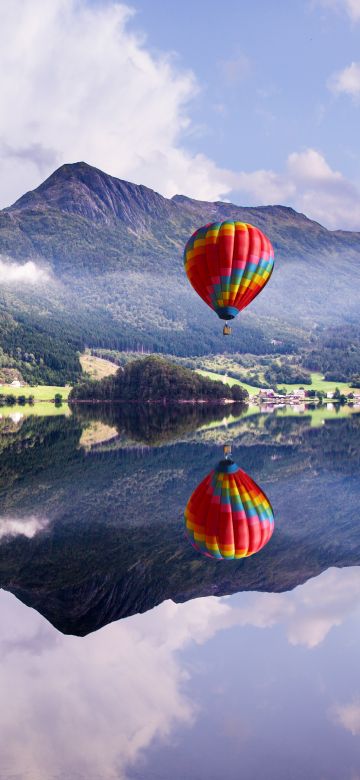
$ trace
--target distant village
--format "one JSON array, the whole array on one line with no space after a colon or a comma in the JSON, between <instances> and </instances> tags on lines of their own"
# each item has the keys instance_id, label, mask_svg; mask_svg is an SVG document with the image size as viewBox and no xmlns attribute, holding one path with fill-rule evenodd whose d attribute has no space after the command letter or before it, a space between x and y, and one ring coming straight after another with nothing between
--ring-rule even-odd
<instances>
[{"instance_id":1,"label":"distant village","mask_svg":"<svg viewBox=\"0 0 360 780\"><path fill-rule=\"evenodd\" d=\"M290 405L297 411L305 411L307 404L319 404L321 401L326 403L327 409L333 409L340 400L335 391L328 391L323 399L313 394L314 390L310 389L299 388L292 390L285 394L281 394L270 388L260 388L258 394L251 399L260 406L261 411L270 411L273 409L283 407ZM360 391L354 390L355 391L346 397L346 402L357 408L360 408Z\"/></svg>"}]
</instances>

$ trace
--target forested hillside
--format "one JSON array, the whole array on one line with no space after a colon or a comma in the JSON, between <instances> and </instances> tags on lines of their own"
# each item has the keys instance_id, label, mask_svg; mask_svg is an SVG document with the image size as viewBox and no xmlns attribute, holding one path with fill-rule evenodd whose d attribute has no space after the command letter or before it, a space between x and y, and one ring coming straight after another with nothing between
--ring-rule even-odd
<instances>
[{"instance_id":1,"label":"forested hillside","mask_svg":"<svg viewBox=\"0 0 360 780\"><path fill-rule=\"evenodd\" d=\"M248 396L247 391L239 386L230 387L221 382L215 382L204 378L189 369L171 363L160 357L151 356L146 358L132 361L124 369L120 368L115 375L110 376L98 381L94 380L79 384L70 392L69 401L135 401L139 402L156 401L165 401L169 402L178 401L206 400L210 402L220 401L224 398L237 401L245 401Z\"/></svg>"},{"instance_id":2,"label":"forested hillside","mask_svg":"<svg viewBox=\"0 0 360 780\"><path fill-rule=\"evenodd\" d=\"M181 195L167 199L147 188L117 179L84 163L62 166L35 190L26 194L14 204L0 212L0 258L4 264L32 261L43 273L41 280L33 284L6 282L6 273L0 287L0 346L10 362L15 360L26 380L72 382L80 372L77 352L86 346L116 349L144 349L185 356L222 352L225 346L220 322L191 288L184 273L182 255L184 244L195 228L212 220L239 219L254 223L268 235L275 248L275 271L265 290L235 321L232 338L226 341L226 350L254 354L289 353L300 348L310 349L321 371L322 339L329 329L350 328L359 333L360 233L329 231L290 208L279 206L244 208L228 203L211 203L196 201ZM326 362L328 372L338 361ZM360 351L359 338L354 338L355 349Z\"/></svg>"}]
</instances>

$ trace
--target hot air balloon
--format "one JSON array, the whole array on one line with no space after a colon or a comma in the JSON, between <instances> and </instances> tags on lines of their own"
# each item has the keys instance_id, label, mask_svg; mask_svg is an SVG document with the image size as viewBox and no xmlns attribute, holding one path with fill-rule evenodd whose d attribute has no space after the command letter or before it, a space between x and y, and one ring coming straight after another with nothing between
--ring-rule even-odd
<instances>
[{"instance_id":1,"label":"hot air balloon","mask_svg":"<svg viewBox=\"0 0 360 780\"><path fill-rule=\"evenodd\" d=\"M200 297L216 312L220 319L231 320L259 294L270 278L274 264L274 252L270 240L257 228L247 223L228 220L230 221L210 223L196 230L186 244L184 252L184 264L186 273L191 284ZM225 323L223 335L230 335L231 327Z\"/></svg>"},{"instance_id":2,"label":"hot air balloon","mask_svg":"<svg viewBox=\"0 0 360 780\"><path fill-rule=\"evenodd\" d=\"M231 459L223 459L217 466L198 486L192 494L185 509L185 519L186 535L196 550L209 557L220 559L237 559L247 557L261 550L271 538L274 528L274 517L271 505L265 494L255 482Z\"/></svg>"}]
</instances>

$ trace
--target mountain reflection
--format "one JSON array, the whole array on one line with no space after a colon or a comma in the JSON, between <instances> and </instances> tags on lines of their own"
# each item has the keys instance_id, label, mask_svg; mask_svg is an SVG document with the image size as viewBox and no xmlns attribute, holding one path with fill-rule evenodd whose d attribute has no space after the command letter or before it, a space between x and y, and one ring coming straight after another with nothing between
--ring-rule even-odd
<instances>
[{"instance_id":1,"label":"mountain reflection","mask_svg":"<svg viewBox=\"0 0 360 780\"><path fill-rule=\"evenodd\" d=\"M233 406L208 417L208 409L185 409L185 421L176 416L174 431L171 421L172 410L146 409L145 419L135 410L124 435L126 421L107 420L108 430L120 431L118 436L86 448L81 445L82 436L91 422L85 411L67 418L24 419L19 427L4 422L0 443L1 461L0 506L0 585L18 596L25 603L38 610L63 633L85 635L115 620L149 610L170 598L178 604L202 596L231 594L242 591L286 592L332 566L351 566L360 563L360 527L358 521L360 448L359 443L360 421L357 416L327 421L316 429L304 418L259 415L235 417ZM196 555L184 536L183 512L190 495L219 458L219 447L230 431L238 463L270 498L276 518L276 534L258 556L222 563ZM156 438L162 411L165 415L165 443ZM153 445L143 447L144 437Z\"/></svg>"}]
</instances>

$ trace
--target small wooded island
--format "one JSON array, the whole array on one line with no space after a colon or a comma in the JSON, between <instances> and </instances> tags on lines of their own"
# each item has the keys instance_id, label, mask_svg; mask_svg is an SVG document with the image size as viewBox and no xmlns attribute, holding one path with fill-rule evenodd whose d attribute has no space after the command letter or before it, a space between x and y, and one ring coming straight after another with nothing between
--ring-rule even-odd
<instances>
[{"instance_id":1,"label":"small wooded island","mask_svg":"<svg viewBox=\"0 0 360 780\"><path fill-rule=\"evenodd\" d=\"M219 403L225 400L240 402L245 402L248 397L247 391L239 385L227 386L223 382L210 380L200 376L191 370L174 364L157 355L132 361L124 369L120 368L115 374L99 381L89 380L75 386L69 396L69 402L139 402L143 403L164 401L168 402L195 401L205 401L209 403Z\"/></svg>"}]
</instances>

